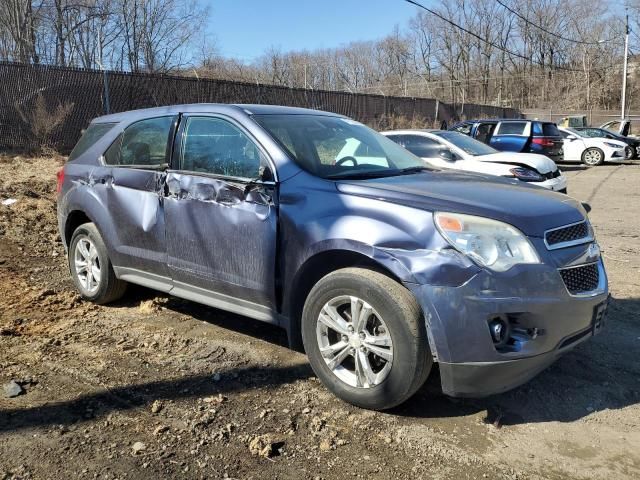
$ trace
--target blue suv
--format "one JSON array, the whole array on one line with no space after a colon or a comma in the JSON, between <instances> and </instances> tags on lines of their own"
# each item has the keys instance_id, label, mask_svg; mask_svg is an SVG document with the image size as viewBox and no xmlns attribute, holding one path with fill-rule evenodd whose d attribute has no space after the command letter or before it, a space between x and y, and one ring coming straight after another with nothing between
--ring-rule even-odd
<instances>
[{"instance_id":1,"label":"blue suv","mask_svg":"<svg viewBox=\"0 0 640 480\"><path fill-rule=\"evenodd\" d=\"M555 123L520 119L493 119L489 120L475 120L465 121L452 126L449 130L455 131L468 135L501 151L525 153L533 153L545 155L556 162L563 161L563 138Z\"/></svg>"},{"instance_id":2,"label":"blue suv","mask_svg":"<svg viewBox=\"0 0 640 480\"><path fill-rule=\"evenodd\" d=\"M316 374L336 396L364 408L385 409L402 403L422 385L437 361L444 393L455 396L482 396L504 391L527 381L570 349L595 334L602 327L608 296L607 276L585 209L571 198L510 179L428 168L423 161L387 138L348 118L327 112L274 106L194 104L124 112L97 118L88 127L58 177L58 219L73 281L84 299L103 304L119 300L130 282L286 328L292 347L303 347ZM342 151L357 142L357 158Z\"/></svg>"}]
</instances>

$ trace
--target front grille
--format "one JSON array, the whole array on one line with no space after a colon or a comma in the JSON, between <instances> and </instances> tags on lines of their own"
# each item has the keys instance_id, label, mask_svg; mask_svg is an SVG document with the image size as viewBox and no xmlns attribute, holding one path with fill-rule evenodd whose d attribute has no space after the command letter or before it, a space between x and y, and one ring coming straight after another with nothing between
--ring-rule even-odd
<instances>
[{"instance_id":1,"label":"front grille","mask_svg":"<svg viewBox=\"0 0 640 480\"><path fill-rule=\"evenodd\" d=\"M552 247L552 246L568 242L573 242L578 240L585 239L585 243L590 240L589 227L586 221L583 222L563 227L548 231L545 234L545 238L547 246Z\"/></svg>"},{"instance_id":2,"label":"front grille","mask_svg":"<svg viewBox=\"0 0 640 480\"><path fill-rule=\"evenodd\" d=\"M570 268L559 270L566 287L570 294L574 295L593 291L598 287L599 281L599 272L598 265L594 263L577 267Z\"/></svg>"}]
</instances>

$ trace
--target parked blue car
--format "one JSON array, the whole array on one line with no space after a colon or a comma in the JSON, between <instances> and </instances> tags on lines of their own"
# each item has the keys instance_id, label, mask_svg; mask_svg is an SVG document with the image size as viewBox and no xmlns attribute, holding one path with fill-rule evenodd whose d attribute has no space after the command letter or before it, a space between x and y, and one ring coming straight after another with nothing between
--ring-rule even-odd
<instances>
[{"instance_id":1,"label":"parked blue car","mask_svg":"<svg viewBox=\"0 0 640 480\"><path fill-rule=\"evenodd\" d=\"M563 161L563 139L555 123L520 119L491 119L489 120L475 120L465 121L454 125L449 129L468 135L501 151L542 154L557 162Z\"/></svg>"},{"instance_id":2,"label":"parked blue car","mask_svg":"<svg viewBox=\"0 0 640 480\"><path fill-rule=\"evenodd\" d=\"M424 382L437 361L444 393L455 396L481 396L505 391L527 381L569 350L601 329L608 300L607 275L584 207L569 197L509 179L427 168L424 162L387 138L353 120L328 112L272 106L196 104L132 111L96 118L88 127L58 177L58 219L73 281L84 299L103 304L119 300L130 282L286 328L292 347L303 346L315 373L336 396L364 408L386 409L406 401ZM347 143L359 142L357 158L340 154Z\"/></svg>"}]
</instances>

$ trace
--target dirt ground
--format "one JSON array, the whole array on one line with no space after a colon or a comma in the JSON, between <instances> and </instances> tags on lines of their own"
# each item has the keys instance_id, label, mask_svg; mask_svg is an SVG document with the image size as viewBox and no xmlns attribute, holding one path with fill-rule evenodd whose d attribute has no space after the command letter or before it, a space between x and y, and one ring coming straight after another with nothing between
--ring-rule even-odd
<instances>
[{"instance_id":1,"label":"dirt ground","mask_svg":"<svg viewBox=\"0 0 640 480\"><path fill-rule=\"evenodd\" d=\"M15 198L17 203L0 207L0 386L15 380L24 392L12 399L0 392L0 480L92 478L109 479L207 478L268 479L416 478L435 479L525 479L640 478L640 163L586 169L567 165L570 195L593 204L591 216L607 265L613 297L605 332L571 352L531 382L511 392L482 400L454 400L441 395L436 371L415 398L391 412L377 413L357 409L332 397L314 377L303 355L287 350L284 332L267 325L139 288L131 288L124 301L104 308L82 302L72 288L55 225L55 160L0 156L0 200Z\"/></svg>"}]
</instances>

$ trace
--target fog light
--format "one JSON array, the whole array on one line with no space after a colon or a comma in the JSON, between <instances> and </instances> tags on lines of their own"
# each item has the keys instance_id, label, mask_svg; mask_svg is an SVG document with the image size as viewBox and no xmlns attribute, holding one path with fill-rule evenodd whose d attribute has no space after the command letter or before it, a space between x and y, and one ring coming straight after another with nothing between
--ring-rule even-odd
<instances>
[{"instance_id":1,"label":"fog light","mask_svg":"<svg viewBox=\"0 0 640 480\"><path fill-rule=\"evenodd\" d=\"M505 320L501 318L495 318L489 321L489 327L491 335L494 345L499 346L506 344L510 337L510 324Z\"/></svg>"}]
</instances>

